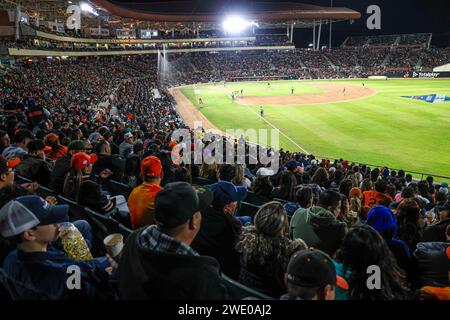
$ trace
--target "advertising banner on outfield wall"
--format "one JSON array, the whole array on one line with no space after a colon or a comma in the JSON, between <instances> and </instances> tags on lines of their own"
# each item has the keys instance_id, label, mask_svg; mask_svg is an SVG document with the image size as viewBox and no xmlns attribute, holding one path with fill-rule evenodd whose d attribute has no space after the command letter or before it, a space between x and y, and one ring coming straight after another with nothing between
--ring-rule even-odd
<instances>
[{"instance_id":1,"label":"advertising banner on outfield wall","mask_svg":"<svg viewBox=\"0 0 450 320\"><path fill-rule=\"evenodd\" d=\"M429 72L411 71L407 71L409 72L405 73L404 78L446 78L450 77L450 72Z\"/></svg>"}]
</instances>

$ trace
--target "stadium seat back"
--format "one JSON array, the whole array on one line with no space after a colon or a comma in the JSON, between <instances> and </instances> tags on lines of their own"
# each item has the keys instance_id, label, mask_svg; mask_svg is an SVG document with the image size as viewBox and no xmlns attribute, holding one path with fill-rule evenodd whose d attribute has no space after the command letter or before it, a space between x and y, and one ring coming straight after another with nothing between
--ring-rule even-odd
<instances>
[{"instance_id":1,"label":"stadium seat back","mask_svg":"<svg viewBox=\"0 0 450 320\"><path fill-rule=\"evenodd\" d=\"M212 184L215 182L208 179L201 177L193 177L192 180L192 184L202 186Z\"/></svg>"},{"instance_id":2,"label":"stadium seat back","mask_svg":"<svg viewBox=\"0 0 450 320\"><path fill-rule=\"evenodd\" d=\"M240 207L238 214L238 216L249 216L253 219L260 207L256 205L246 202L242 201Z\"/></svg>"},{"instance_id":3,"label":"stadium seat back","mask_svg":"<svg viewBox=\"0 0 450 320\"><path fill-rule=\"evenodd\" d=\"M125 184L112 180L109 181L102 185L103 188L111 194L111 196L123 195L127 200L129 196L133 189L129 186Z\"/></svg>"},{"instance_id":4,"label":"stadium seat back","mask_svg":"<svg viewBox=\"0 0 450 320\"><path fill-rule=\"evenodd\" d=\"M255 298L265 300L273 300L273 298L244 285L230 278L222 273L221 275L223 282L226 286L231 297L231 299L239 300L247 298Z\"/></svg>"},{"instance_id":5,"label":"stadium seat back","mask_svg":"<svg viewBox=\"0 0 450 320\"><path fill-rule=\"evenodd\" d=\"M15 177L15 183L18 185L26 183L30 183L33 182L29 179L23 176L16 174Z\"/></svg>"}]
</instances>

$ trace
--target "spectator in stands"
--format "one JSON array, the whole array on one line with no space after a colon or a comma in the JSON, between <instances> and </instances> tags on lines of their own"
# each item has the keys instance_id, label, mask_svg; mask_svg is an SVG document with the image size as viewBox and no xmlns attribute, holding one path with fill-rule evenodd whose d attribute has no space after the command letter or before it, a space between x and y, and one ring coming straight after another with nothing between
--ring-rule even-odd
<instances>
[{"instance_id":1,"label":"spectator in stands","mask_svg":"<svg viewBox=\"0 0 450 320\"><path fill-rule=\"evenodd\" d=\"M49 183L49 187L57 192L62 192L66 176L69 171L70 171L71 167L70 161L73 154L86 151L88 147L83 140L73 140L68 146L68 154L65 156L58 159L55 163L53 170L50 175Z\"/></svg>"},{"instance_id":2,"label":"spectator in stands","mask_svg":"<svg viewBox=\"0 0 450 320\"><path fill-rule=\"evenodd\" d=\"M349 198L349 194L351 189L355 186L351 180L347 178L342 181L339 187L339 192L348 198Z\"/></svg>"},{"instance_id":3,"label":"spectator in stands","mask_svg":"<svg viewBox=\"0 0 450 320\"><path fill-rule=\"evenodd\" d=\"M55 161L67 155L68 149L67 147L60 144L59 137L58 135L54 133L49 133L45 138L45 142L47 146L51 147L51 151L50 149L46 154L47 157Z\"/></svg>"},{"instance_id":4,"label":"spectator in stands","mask_svg":"<svg viewBox=\"0 0 450 320\"><path fill-rule=\"evenodd\" d=\"M141 172L144 182L140 185L133 189L128 199L128 205L130 212L131 224L133 229L137 229L146 226L155 224L155 198L162 188L160 185L163 175L161 162L156 156L149 156L142 160L141 165Z\"/></svg>"},{"instance_id":5,"label":"spectator in stands","mask_svg":"<svg viewBox=\"0 0 450 320\"><path fill-rule=\"evenodd\" d=\"M273 297L278 297L285 292L284 279L284 274L291 255L291 254L300 249L305 249L306 245L303 241L299 239L292 241L288 238L288 217L280 202L269 202L260 207L254 218L254 225L244 228L240 240L237 245L237 249L241 256L241 267L239 281L247 286Z\"/></svg>"},{"instance_id":6,"label":"spectator in stands","mask_svg":"<svg viewBox=\"0 0 450 320\"><path fill-rule=\"evenodd\" d=\"M326 169L321 167L317 169L311 178L311 183L313 183L319 185L320 187L327 188L331 185L330 184L328 172Z\"/></svg>"},{"instance_id":7,"label":"spectator in stands","mask_svg":"<svg viewBox=\"0 0 450 320\"><path fill-rule=\"evenodd\" d=\"M341 197L341 207L339 215L338 214L337 219L342 222L343 222L349 227L358 222L359 222L358 216L353 214L354 213L351 214L350 208L350 204L348 199L345 195L341 193L340 195Z\"/></svg>"},{"instance_id":8,"label":"spectator in stands","mask_svg":"<svg viewBox=\"0 0 450 320\"><path fill-rule=\"evenodd\" d=\"M295 201L295 193L297 181L294 173L288 171L284 171L286 172L282 172L278 179L278 187L274 188L271 195L271 198L275 198L280 199L287 201Z\"/></svg>"},{"instance_id":9,"label":"spectator in stands","mask_svg":"<svg viewBox=\"0 0 450 320\"><path fill-rule=\"evenodd\" d=\"M379 232L381 236L385 239L386 243L396 259L398 266L402 269L409 275L411 274L412 263L409 248L403 240L397 239L397 232L398 228L397 221L392 211L388 208L384 206L375 206L370 211L365 223L369 225Z\"/></svg>"},{"instance_id":10,"label":"spectator in stands","mask_svg":"<svg viewBox=\"0 0 450 320\"><path fill-rule=\"evenodd\" d=\"M211 181L213 183L217 181L217 174L218 166L216 163L210 164L205 163L207 162L203 162L200 171L200 176Z\"/></svg>"},{"instance_id":11,"label":"spectator in stands","mask_svg":"<svg viewBox=\"0 0 450 320\"><path fill-rule=\"evenodd\" d=\"M345 237L341 247L336 254L336 259L335 263L337 275L345 279L348 283L348 288L338 287L336 294L336 299L340 300L344 299L359 300L401 300L410 298L409 291L406 285L406 275L398 266L396 261L385 241L377 231L370 226L361 224L352 227ZM373 290L367 286L368 278L368 267L373 265L378 266L380 274L380 289Z\"/></svg>"},{"instance_id":12,"label":"spectator in stands","mask_svg":"<svg viewBox=\"0 0 450 320\"><path fill-rule=\"evenodd\" d=\"M245 171L244 168L241 164L235 164L234 166L235 170L235 174L232 180L231 181L234 185L238 186L242 186L246 188L247 190L251 188L251 180L247 177L244 174Z\"/></svg>"},{"instance_id":13,"label":"spectator in stands","mask_svg":"<svg viewBox=\"0 0 450 320\"><path fill-rule=\"evenodd\" d=\"M371 191L373 189L372 186L371 182L369 178L367 178L363 180L361 184L361 189L362 193L366 192L367 191Z\"/></svg>"},{"instance_id":14,"label":"spectator in stands","mask_svg":"<svg viewBox=\"0 0 450 320\"><path fill-rule=\"evenodd\" d=\"M50 178L51 170L49 163L45 159L45 153L50 148L46 146L42 140L32 140L27 144L28 154L24 155L23 159L16 168L18 174L47 187Z\"/></svg>"},{"instance_id":15,"label":"spectator in stands","mask_svg":"<svg viewBox=\"0 0 450 320\"><path fill-rule=\"evenodd\" d=\"M0 154L2 154L5 148L6 149L10 144L10 140L9 136L7 132L3 130L0 130Z\"/></svg>"},{"instance_id":16,"label":"spectator in stands","mask_svg":"<svg viewBox=\"0 0 450 320\"><path fill-rule=\"evenodd\" d=\"M309 249L305 249L299 251L293 255L289 262L285 276L285 281L287 293L280 298L282 300L335 300L335 288L337 281L336 270L331 258L325 253L319 250Z\"/></svg>"},{"instance_id":17,"label":"spectator in stands","mask_svg":"<svg viewBox=\"0 0 450 320\"><path fill-rule=\"evenodd\" d=\"M127 132L124 136L124 140L119 146L119 155L125 158L127 158L133 151L134 139L135 139L134 135L130 132Z\"/></svg>"},{"instance_id":18,"label":"spectator in stands","mask_svg":"<svg viewBox=\"0 0 450 320\"><path fill-rule=\"evenodd\" d=\"M11 186L14 184L15 176L15 174L9 163L10 162L5 159L0 157L0 189L3 189L4 187Z\"/></svg>"},{"instance_id":19,"label":"spectator in stands","mask_svg":"<svg viewBox=\"0 0 450 320\"><path fill-rule=\"evenodd\" d=\"M385 194L386 190L387 184L386 180L380 179L375 181L375 190L367 191L363 192L364 201L364 205L370 207L372 207L376 205L383 205L388 207L393 200L391 197Z\"/></svg>"},{"instance_id":20,"label":"spectator in stands","mask_svg":"<svg viewBox=\"0 0 450 320\"><path fill-rule=\"evenodd\" d=\"M328 190L321 194L317 205L307 209L299 208L294 214L290 222L289 233L291 238L295 239L299 238L304 240L308 246L317 248L331 255L333 255L340 245L346 233L346 224L336 219L340 215L341 205L341 197L339 193Z\"/></svg>"},{"instance_id":21,"label":"spectator in stands","mask_svg":"<svg viewBox=\"0 0 450 320\"><path fill-rule=\"evenodd\" d=\"M421 242L446 242L446 231L449 227L450 223L450 200L447 200L446 202L438 206L437 205L438 219L438 223L434 225L428 226L425 230L421 239Z\"/></svg>"},{"instance_id":22,"label":"spectator in stands","mask_svg":"<svg viewBox=\"0 0 450 320\"><path fill-rule=\"evenodd\" d=\"M14 138L14 142L15 143L4 149L2 154L4 158L8 160L14 158L14 157L23 158L23 156L27 154L28 150L26 149L28 144L34 137L33 133L27 129L20 129L15 133Z\"/></svg>"},{"instance_id":23,"label":"spectator in stands","mask_svg":"<svg viewBox=\"0 0 450 320\"><path fill-rule=\"evenodd\" d=\"M78 202L82 200L82 187L84 182L89 179L92 168L92 165L97 159L95 155L89 155L84 152L80 152L73 155L70 160L70 164L71 168L66 175L63 186L62 194L67 197L72 199Z\"/></svg>"},{"instance_id":24,"label":"spectator in stands","mask_svg":"<svg viewBox=\"0 0 450 320\"><path fill-rule=\"evenodd\" d=\"M185 182L192 183L192 177L190 172L188 168L184 167L181 167L174 170L174 178L173 182Z\"/></svg>"},{"instance_id":25,"label":"spectator in stands","mask_svg":"<svg viewBox=\"0 0 450 320\"><path fill-rule=\"evenodd\" d=\"M96 144L95 151L98 157L98 161L94 165L93 170L93 174L98 175L106 170L107 172L111 172L109 178L116 181L121 181L125 170L126 163L126 159L121 157L117 155L112 155L111 152L110 144L103 140L101 140Z\"/></svg>"},{"instance_id":26,"label":"spectator in stands","mask_svg":"<svg viewBox=\"0 0 450 320\"><path fill-rule=\"evenodd\" d=\"M213 192L214 198L211 205L202 211L202 227L193 242L192 247L201 254L211 256L218 260L224 273L232 278L237 279L239 272L239 255L235 248L235 246L239 239L242 225L241 221L234 216L238 203L245 198L247 192L244 187L236 187L230 182L222 180L210 186L211 191Z\"/></svg>"},{"instance_id":27,"label":"spectator in stands","mask_svg":"<svg viewBox=\"0 0 450 320\"><path fill-rule=\"evenodd\" d=\"M0 232L2 236L17 244L17 250L12 251L4 261L4 270L9 276L32 290L24 290L20 287L15 288L18 295L23 299L103 299L107 298L112 299L114 295L111 287L110 276L106 271L111 265L105 257L86 261L76 261L67 257L65 253L50 245L58 239L59 233L57 224L68 221L69 209L67 205L52 206L40 197L32 195L30 196L23 196L9 202L0 210ZM81 272L80 277L80 289L70 290L67 285L68 277L72 274L67 272L69 266L77 266ZM113 279L115 275L115 270L112 274ZM30 291L34 293L31 297ZM82 228L80 232L85 232Z\"/></svg>"},{"instance_id":28,"label":"spectator in stands","mask_svg":"<svg viewBox=\"0 0 450 320\"><path fill-rule=\"evenodd\" d=\"M396 216L398 221L398 238L404 241L408 246L410 250L411 254L416 248L417 243L421 240L423 233L423 224L424 224L421 213L420 207L416 199L405 199L400 203L398 207Z\"/></svg>"},{"instance_id":29,"label":"spectator in stands","mask_svg":"<svg viewBox=\"0 0 450 320\"><path fill-rule=\"evenodd\" d=\"M406 174L405 178L406 184L406 186L410 186L408 185L412 183L412 175L410 174Z\"/></svg>"},{"instance_id":30,"label":"spectator in stands","mask_svg":"<svg viewBox=\"0 0 450 320\"><path fill-rule=\"evenodd\" d=\"M349 195L349 207L350 205L349 211L350 215L354 217L358 217L359 221L365 221L366 219L365 209L363 212L362 201L363 197L362 194L361 189L357 188L358 187L354 187L350 190Z\"/></svg>"},{"instance_id":31,"label":"spectator in stands","mask_svg":"<svg viewBox=\"0 0 450 320\"><path fill-rule=\"evenodd\" d=\"M228 164L223 164L219 166L217 172L217 180L220 181L224 181L231 182L235 176L236 172L234 165Z\"/></svg>"},{"instance_id":32,"label":"spectator in stands","mask_svg":"<svg viewBox=\"0 0 450 320\"><path fill-rule=\"evenodd\" d=\"M285 204L284 203L284 207L289 217L289 218L293 216L296 210L300 208L304 208L305 209L309 208L313 206L314 202L313 190L308 186L300 186L297 191L296 194L296 202L289 202Z\"/></svg>"},{"instance_id":33,"label":"spectator in stands","mask_svg":"<svg viewBox=\"0 0 450 320\"><path fill-rule=\"evenodd\" d=\"M141 162L143 158L144 152L144 144L138 142L133 145L133 153L126 159L125 176L127 180L126 183L133 188L143 182L140 176L140 172Z\"/></svg>"},{"instance_id":34,"label":"spectator in stands","mask_svg":"<svg viewBox=\"0 0 450 320\"><path fill-rule=\"evenodd\" d=\"M201 228L202 215L200 212L209 206L213 199L212 192L204 188L194 189L190 184L183 182L168 183L157 195L155 203L155 218L158 224L149 226L133 233L128 238L120 261L119 272L119 294L122 299L166 300L170 299L179 300L188 299L192 300L221 299L227 299L227 290L221 282L219 265L215 259L207 256L200 256L190 245Z\"/></svg>"},{"instance_id":35,"label":"spectator in stands","mask_svg":"<svg viewBox=\"0 0 450 320\"><path fill-rule=\"evenodd\" d=\"M262 202L266 202L269 201L271 194L272 194L273 186L270 179L270 173L265 170L258 169L262 171L260 171L252 185L252 189L255 195L259 197L260 197ZM265 169L267 168L263 168L261 169Z\"/></svg>"},{"instance_id":36,"label":"spectator in stands","mask_svg":"<svg viewBox=\"0 0 450 320\"><path fill-rule=\"evenodd\" d=\"M430 187L427 181L426 181L423 180L418 182L418 192L421 197L425 198L430 205L430 208L434 203L434 202L432 194L430 192ZM434 191L434 188L433 189Z\"/></svg>"},{"instance_id":37,"label":"spectator in stands","mask_svg":"<svg viewBox=\"0 0 450 320\"><path fill-rule=\"evenodd\" d=\"M448 274L450 267L450 228L448 228L447 242L422 242L418 244L414 254L415 261L417 261L418 269L420 276L420 281L419 288L421 288L419 293L422 299L431 300L450 300L450 280Z\"/></svg>"}]
</instances>

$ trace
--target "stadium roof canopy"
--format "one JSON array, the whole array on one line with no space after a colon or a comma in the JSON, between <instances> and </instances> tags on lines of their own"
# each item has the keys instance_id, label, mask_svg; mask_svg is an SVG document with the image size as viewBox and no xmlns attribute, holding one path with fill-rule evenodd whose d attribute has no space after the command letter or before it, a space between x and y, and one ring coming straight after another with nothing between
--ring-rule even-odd
<instances>
[{"instance_id":1,"label":"stadium roof canopy","mask_svg":"<svg viewBox=\"0 0 450 320\"><path fill-rule=\"evenodd\" d=\"M111 0L91 0L91 2L112 15L144 21L153 22L171 22L180 23L193 22L211 24L216 24L221 23L227 14L242 14L246 19L256 21L264 27L286 25L296 22L296 27L312 27L314 20L331 20L336 21L360 19L361 15L360 13L351 9L339 7L325 7L308 4L285 2L254 2L252 1L246 2L214 1L173 1L151 2L138 1L136 2L122 2Z\"/></svg>"}]
</instances>

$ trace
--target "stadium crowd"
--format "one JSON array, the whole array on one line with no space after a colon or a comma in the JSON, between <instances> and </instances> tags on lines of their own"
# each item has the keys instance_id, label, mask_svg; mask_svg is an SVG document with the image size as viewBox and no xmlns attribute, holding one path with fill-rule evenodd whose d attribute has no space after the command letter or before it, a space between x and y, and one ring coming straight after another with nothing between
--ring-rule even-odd
<instances>
[{"instance_id":1,"label":"stadium crowd","mask_svg":"<svg viewBox=\"0 0 450 320\"><path fill-rule=\"evenodd\" d=\"M450 261L450 204L448 183L434 184L432 177L416 182L405 172L350 163L343 159L331 161L308 155L281 150L278 172L246 158L246 164L186 164L171 161L182 156L177 147L195 148L184 140L171 138L175 129L185 129L201 137L200 146L209 146L214 139L207 138L201 128L186 128L176 110L173 99L158 82L156 57L87 58L34 62L11 68L2 78L0 101L4 111L0 125L0 256L1 260L0 281L3 296L18 299L237 299L247 297L301 300L450 299L449 267ZM252 53L206 57L200 53L188 57L179 54L172 64L184 63L176 83L203 81L211 74L218 78L231 74L279 74L280 65L294 55L317 58L316 54L297 52L268 53L263 59L255 59ZM119 255L106 254L103 238L117 232L127 239ZM67 287L68 268L74 265L81 271L81 290ZM366 285L368 267L379 266L380 288L374 291ZM239 139L225 139L224 147L235 148L244 142ZM321 66L298 59L295 70L308 65L313 71ZM79 240L70 242L71 232L78 232ZM73 227L70 232L63 228L70 221ZM251 147L245 143L247 155Z\"/></svg>"}]
</instances>

